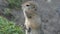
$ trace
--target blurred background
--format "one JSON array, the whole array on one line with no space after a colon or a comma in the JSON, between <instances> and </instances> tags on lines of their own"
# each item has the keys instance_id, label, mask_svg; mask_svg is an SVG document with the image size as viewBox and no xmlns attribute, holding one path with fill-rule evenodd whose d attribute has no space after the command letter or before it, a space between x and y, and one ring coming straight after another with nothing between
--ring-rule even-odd
<instances>
[{"instance_id":1,"label":"blurred background","mask_svg":"<svg viewBox=\"0 0 60 34\"><path fill-rule=\"evenodd\" d=\"M24 15L23 15L23 12L21 8L21 4L27 1L30 1L30 0L0 0L0 24L1 26L0 26L0 34L24 34L24 32L22 31L22 27L19 26L24 24ZM37 12L39 14L39 16L41 16L41 21L42 21L42 30L43 30L44 34L60 34L60 0L32 0L32 1L36 1L39 4L39 8ZM12 27L12 26L14 26ZM3 24L3 25L2 24ZM9 25L10 24L10 25ZM12 24L12 25L11 24ZM11 26L11 27L10 27ZM18 27L17 27L18 26ZM20 32L20 33L19 33Z\"/></svg>"}]
</instances>

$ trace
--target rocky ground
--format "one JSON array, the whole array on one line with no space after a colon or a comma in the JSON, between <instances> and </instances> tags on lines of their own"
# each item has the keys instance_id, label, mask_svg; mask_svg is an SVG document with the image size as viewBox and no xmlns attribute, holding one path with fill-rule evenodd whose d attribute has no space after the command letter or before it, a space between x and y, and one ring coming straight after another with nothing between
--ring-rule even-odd
<instances>
[{"instance_id":1,"label":"rocky ground","mask_svg":"<svg viewBox=\"0 0 60 34\"><path fill-rule=\"evenodd\" d=\"M42 24L42 29L44 33L45 34L60 34L60 0L32 0L38 2L39 6L39 10L38 8L39 11L37 13L41 16ZM0 0L0 15L1 15L8 18L8 19L12 21L12 19L10 18L14 18L14 22L16 22L16 24L23 24L24 22L24 18L22 10L18 10L12 9L11 13L10 14L6 16L4 13L4 8L7 8L7 5L9 5L2 0ZM11 17L12 15L14 17ZM28 0L24 0L26 1Z\"/></svg>"}]
</instances>

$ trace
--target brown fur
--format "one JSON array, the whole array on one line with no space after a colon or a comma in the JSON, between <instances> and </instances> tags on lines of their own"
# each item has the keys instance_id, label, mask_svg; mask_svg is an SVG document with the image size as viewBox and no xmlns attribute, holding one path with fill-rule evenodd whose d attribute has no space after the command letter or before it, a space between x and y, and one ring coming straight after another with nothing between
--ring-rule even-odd
<instances>
[{"instance_id":1,"label":"brown fur","mask_svg":"<svg viewBox=\"0 0 60 34\"><path fill-rule=\"evenodd\" d=\"M38 14L37 14L35 9L37 9L37 7L38 7L36 3L32 1L29 1L24 3L23 2L22 7L25 19L25 22L26 28L30 28L29 27L33 29L35 29L40 28L41 20ZM30 6L25 6L28 5ZM27 8L26 9L26 7L27 7ZM29 10L29 8L30 8L30 9Z\"/></svg>"}]
</instances>

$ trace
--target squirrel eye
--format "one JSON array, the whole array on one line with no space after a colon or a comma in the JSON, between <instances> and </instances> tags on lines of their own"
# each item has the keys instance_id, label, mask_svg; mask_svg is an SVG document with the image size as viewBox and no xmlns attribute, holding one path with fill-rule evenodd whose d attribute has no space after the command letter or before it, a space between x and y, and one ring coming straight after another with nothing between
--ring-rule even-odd
<instances>
[{"instance_id":1,"label":"squirrel eye","mask_svg":"<svg viewBox=\"0 0 60 34\"><path fill-rule=\"evenodd\" d=\"M31 5L27 5L25 6L29 6Z\"/></svg>"}]
</instances>

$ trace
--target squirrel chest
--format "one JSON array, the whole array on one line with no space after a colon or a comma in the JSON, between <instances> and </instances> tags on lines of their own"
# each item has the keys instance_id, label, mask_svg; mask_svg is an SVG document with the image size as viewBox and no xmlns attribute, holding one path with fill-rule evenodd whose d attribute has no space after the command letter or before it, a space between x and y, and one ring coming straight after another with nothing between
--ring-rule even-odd
<instances>
[{"instance_id":1,"label":"squirrel chest","mask_svg":"<svg viewBox=\"0 0 60 34\"><path fill-rule=\"evenodd\" d=\"M41 21L40 17L36 15L37 16L31 16L28 18L26 18L25 23L26 26L31 28L34 29L39 27L41 23Z\"/></svg>"}]
</instances>

